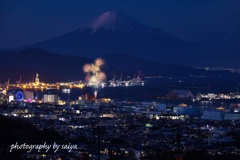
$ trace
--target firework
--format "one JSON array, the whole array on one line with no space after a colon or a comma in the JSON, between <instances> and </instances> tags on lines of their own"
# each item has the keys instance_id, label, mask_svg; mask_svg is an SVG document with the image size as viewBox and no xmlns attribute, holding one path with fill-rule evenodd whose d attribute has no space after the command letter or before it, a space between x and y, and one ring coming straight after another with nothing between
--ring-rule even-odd
<instances>
[{"instance_id":1,"label":"firework","mask_svg":"<svg viewBox=\"0 0 240 160\"><path fill-rule=\"evenodd\" d=\"M94 64L92 64L91 67L90 72L94 73L92 74L96 74L100 71L100 67Z\"/></svg>"},{"instance_id":2,"label":"firework","mask_svg":"<svg viewBox=\"0 0 240 160\"><path fill-rule=\"evenodd\" d=\"M85 80L88 81L89 81L91 77L88 73L88 75L86 75Z\"/></svg>"},{"instance_id":3,"label":"firework","mask_svg":"<svg viewBox=\"0 0 240 160\"><path fill-rule=\"evenodd\" d=\"M105 81L106 79L106 74L104 72L100 72L99 71L98 76L101 81Z\"/></svg>"},{"instance_id":4,"label":"firework","mask_svg":"<svg viewBox=\"0 0 240 160\"><path fill-rule=\"evenodd\" d=\"M97 95L97 92L100 84L101 86L103 81L104 82L106 79L106 75L105 73L101 71L101 66L105 65L104 64L104 61L100 58L98 58L96 59L94 64L85 64L83 67L83 72L87 74L85 80L88 81L89 85L95 88L94 94L96 98Z\"/></svg>"},{"instance_id":5,"label":"firework","mask_svg":"<svg viewBox=\"0 0 240 160\"><path fill-rule=\"evenodd\" d=\"M83 66L83 70L85 73L89 73L91 69L91 65L90 64L86 64Z\"/></svg>"},{"instance_id":6,"label":"firework","mask_svg":"<svg viewBox=\"0 0 240 160\"><path fill-rule=\"evenodd\" d=\"M103 59L99 58L98 57L95 61L95 65L99 66L99 67L103 65L104 65L104 63Z\"/></svg>"}]
</instances>

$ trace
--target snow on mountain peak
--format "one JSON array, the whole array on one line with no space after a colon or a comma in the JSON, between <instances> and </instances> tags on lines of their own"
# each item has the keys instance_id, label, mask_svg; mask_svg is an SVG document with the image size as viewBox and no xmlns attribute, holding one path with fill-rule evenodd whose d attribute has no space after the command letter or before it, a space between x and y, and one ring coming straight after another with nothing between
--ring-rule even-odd
<instances>
[{"instance_id":1,"label":"snow on mountain peak","mask_svg":"<svg viewBox=\"0 0 240 160\"><path fill-rule=\"evenodd\" d=\"M133 22L132 22L124 17L124 18L121 16L115 11L109 11L104 13L91 22L85 29L88 28L92 29L92 33L96 32L97 30L108 31L123 31L128 32L132 31L136 29L134 26Z\"/></svg>"},{"instance_id":2,"label":"snow on mountain peak","mask_svg":"<svg viewBox=\"0 0 240 160\"><path fill-rule=\"evenodd\" d=\"M90 23L84 27L78 30L79 33L90 29L91 31L91 33L100 32L98 31L103 32L108 31L113 32L132 33L137 33L154 34L158 34L165 35L165 33L156 30L143 25L139 23L134 21L135 20L130 19L124 15L119 13L120 12L113 11L109 11L104 13L95 19Z\"/></svg>"}]
</instances>

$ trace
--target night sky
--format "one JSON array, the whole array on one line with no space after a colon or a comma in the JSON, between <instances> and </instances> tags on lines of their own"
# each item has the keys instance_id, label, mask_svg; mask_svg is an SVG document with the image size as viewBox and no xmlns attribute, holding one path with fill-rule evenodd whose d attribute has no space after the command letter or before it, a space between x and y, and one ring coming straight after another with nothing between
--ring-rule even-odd
<instances>
[{"instance_id":1,"label":"night sky","mask_svg":"<svg viewBox=\"0 0 240 160\"><path fill-rule=\"evenodd\" d=\"M124 13L133 19L141 23L151 27L161 29L173 35L189 41L200 41L211 33L216 32L227 33L231 34L233 41L239 41L238 37L240 36L240 0L199 0L201 1L185 0L180 1L178 0L130 0L132 1L126 0L71 0L0 0L0 49L9 48L37 42L61 35L77 29L86 24L96 17L105 12L111 10L116 10Z\"/></svg>"}]
</instances>

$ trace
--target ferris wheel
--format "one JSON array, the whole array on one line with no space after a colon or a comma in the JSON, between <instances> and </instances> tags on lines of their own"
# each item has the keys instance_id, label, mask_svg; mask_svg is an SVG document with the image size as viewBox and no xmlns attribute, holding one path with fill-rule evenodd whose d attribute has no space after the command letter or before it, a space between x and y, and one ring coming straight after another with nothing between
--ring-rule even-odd
<instances>
[{"instance_id":1,"label":"ferris wheel","mask_svg":"<svg viewBox=\"0 0 240 160\"><path fill-rule=\"evenodd\" d=\"M16 94L16 98L18 102L22 101L24 97L23 93L20 91L19 90Z\"/></svg>"}]
</instances>

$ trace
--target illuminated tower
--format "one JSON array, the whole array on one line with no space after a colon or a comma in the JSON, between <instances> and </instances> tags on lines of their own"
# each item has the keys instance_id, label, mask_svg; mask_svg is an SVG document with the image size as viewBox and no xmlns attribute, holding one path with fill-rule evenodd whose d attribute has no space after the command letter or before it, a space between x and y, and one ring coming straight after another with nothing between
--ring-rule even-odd
<instances>
[{"instance_id":1,"label":"illuminated tower","mask_svg":"<svg viewBox=\"0 0 240 160\"><path fill-rule=\"evenodd\" d=\"M39 76L37 72L36 74L35 83L37 85L39 85L39 77L37 76Z\"/></svg>"}]
</instances>

